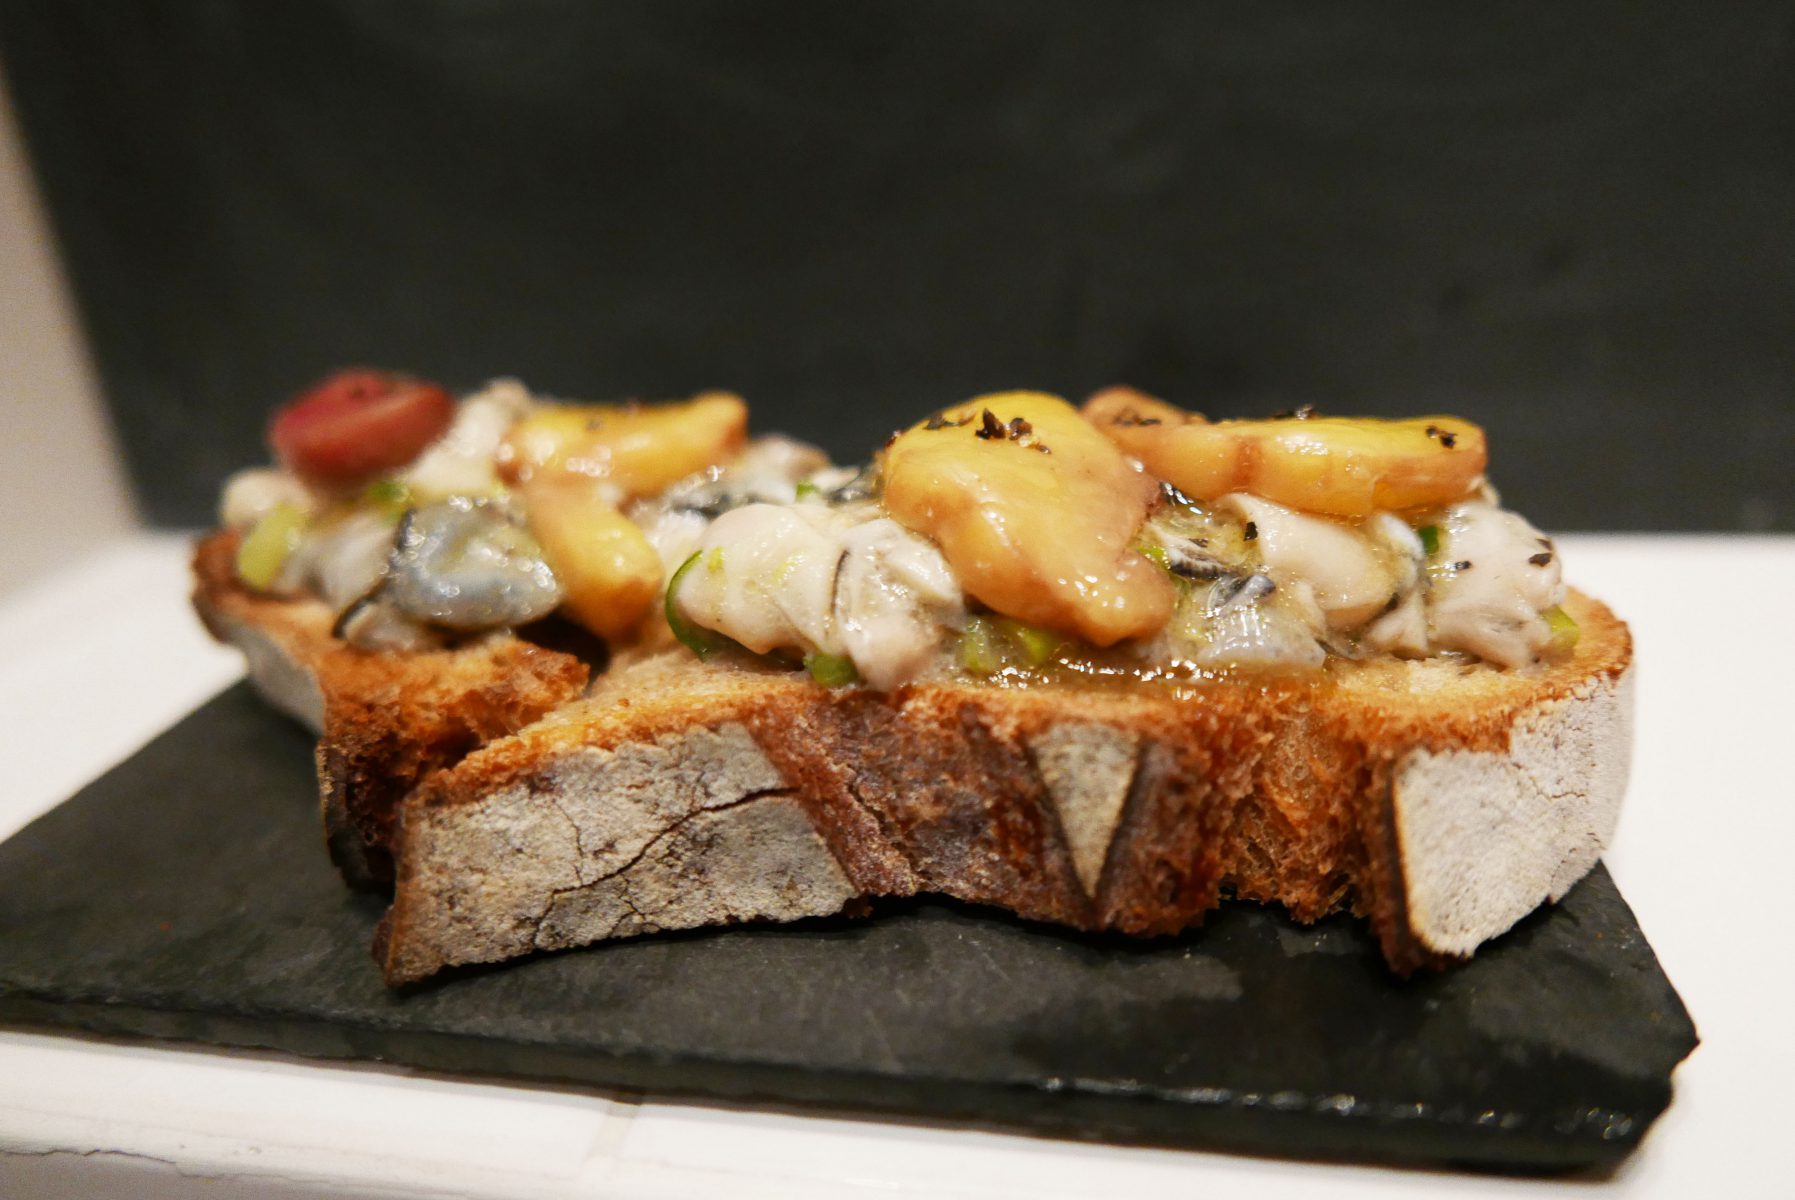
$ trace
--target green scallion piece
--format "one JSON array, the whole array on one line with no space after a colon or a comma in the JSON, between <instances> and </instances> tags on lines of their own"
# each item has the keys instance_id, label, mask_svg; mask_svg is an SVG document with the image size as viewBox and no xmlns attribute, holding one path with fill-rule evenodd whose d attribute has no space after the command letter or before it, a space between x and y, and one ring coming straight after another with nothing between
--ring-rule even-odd
<instances>
[{"instance_id":1,"label":"green scallion piece","mask_svg":"<svg viewBox=\"0 0 1795 1200\"><path fill-rule=\"evenodd\" d=\"M369 484L362 492L361 502L391 522L396 523L402 518L405 512L414 506L415 499L409 485L397 478L385 478Z\"/></svg>"},{"instance_id":2,"label":"green scallion piece","mask_svg":"<svg viewBox=\"0 0 1795 1200\"><path fill-rule=\"evenodd\" d=\"M306 513L294 504L282 501L255 523L238 547L236 567L238 577L256 591L267 591L272 587L292 554L298 549L307 521Z\"/></svg>"},{"instance_id":3,"label":"green scallion piece","mask_svg":"<svg viewBox=\"0 0 1795 1200\"><path fill-rule=\"evenodd\" d=\"M998 620L998 626L1005 637L1019 652L1022 659L1031 667L1040 667L1050 661L1064 642L1064 638L1055 632L1008 618Z\"/></svg>"},{"instance_id":4,"label":"green scallion piece","mask_svg":"<svg viewBox=\"0 0 1795 1200\"><path fill-rule=\"evenodd\" d=\"M664 600L664 611L667 622L676 639L703 660L727 643L710 631L692 623L680 612L676 603L676 593L684 578L703 556L703 551L696 551L675 570L669 581Z\"/></svg>"},{"instance_id":5,"label":"green scallion piece","mask_svg":"<svg viewBox=\"0 0 1795 1200\"><path fill-rule=\"evenodd\" d=\"M1422 545L1425 554L1430 557L1438 552L1440 545L1440 531L1437 525L1430 524L1421 527L1416 531Z\"/></svg>"},{"instance_id":6,"label":"green scallion piece","mask_svg":"<svg viewBox=\"0 0 1795 1200\"><path fill-rule=\"evenodd\" d=\"M1005 666L998 632L993 621L986 617L970 617L961 636L960 651L961 666L970 674L984 676L995 674Z\"/></svg>"},{"instance_id":7,"label":"green scallion piece","mask_svg":"<svg viewBox=\"0 0 1795 1200\"><path fill-rule=\"evenodd\" d=\"M403 506L411 504L411 487L402 480L395 478L383 478L367 485L362 496L367 502L379 505L395 505Z\"/></svg>"},{"instance_id":8,"label":"green scallion piece","mask_svg":"<svg viewBox=\"0 0 1795 1200\"><path fill-rule=\"evenodd\" d=\"M847 686L860 681L853 661L845 656L815 652L804 656L803 664L815 681L825 687L836 688Z\"/></svg>"},{"instance_id":9,"label":"green scallion piece","mask_svg":"<svg viewBox=\"0 0 1795 1200\"><path fill-rule=\"evenodd\" d=\"M1580 625L1561 606L1554 606L1542 613L1551 631L1551 640L1547 649L1553 654L1565 654L1574 649L1580 639Z\"/></svg>"}]
</instances>

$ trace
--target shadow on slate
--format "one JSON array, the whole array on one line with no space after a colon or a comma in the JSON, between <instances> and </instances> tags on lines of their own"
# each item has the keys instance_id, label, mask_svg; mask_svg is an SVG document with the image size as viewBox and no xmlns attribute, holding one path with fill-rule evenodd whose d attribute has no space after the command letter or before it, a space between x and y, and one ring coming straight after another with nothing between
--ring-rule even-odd
<instances>
[{"instance_id":1,"label":"shadow on slate","mask_svg":"<svg viewBox=\"0 0 1795 1200\"><path fill-rule=\"evenodd\" d=\"M1670 1100L1669 1072L1697 1044L1693 1025L1604 869L1599 868L1557 908L1536 914L1465 967L1405 984L1392 979L1358 924L1337 918L1303 929L1267 908L1231 905L1195 934L1145 943L1065 934L944 902L895 903L868 922L831 921L648 938L454 976L398 995L386 991L366 950L379 906L342 888L317 842L308 738L238 684L84 791L0 846L0 1021L400 1064L769 1103L881 1111L1061 1135L1316 1157L1443 1163L1529 1171L1601 1166L1624 1157Z\"/></svg>"}]
</instances>

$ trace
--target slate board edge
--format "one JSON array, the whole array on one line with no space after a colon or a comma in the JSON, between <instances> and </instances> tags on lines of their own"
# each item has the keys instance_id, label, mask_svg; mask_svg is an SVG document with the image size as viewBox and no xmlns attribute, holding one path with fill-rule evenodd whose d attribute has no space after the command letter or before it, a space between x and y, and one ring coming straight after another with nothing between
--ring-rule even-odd
<instances>
[{"instance_id":1,"label":"slate board edge","mask_svg":"<svg viewBox=\"0 0 1795 1200\"><path fill-rule=\"evenodd\" d=\"M652 1093L693 1102L717 1101L804 1114L879 1119L893 1116L925 1124L1039 1136L1361 1164L1377 1163L1533 1174L1610 1169L1631 1153L1671 1101L1671 1084L1618 1135L1592 1124L1566 1129L1508 1130L1432 1112L1343 1114L1316 1097L1254 1098L1111 1092L1069 1081L1054 1089L1030 1083L935 1079L825 1070L746 1061L692 1060L570 1051L562 1045L509 1043L448 1032L404 1030L275 1014L222 1018L217 1013L36 996L26 991L0 991L0 1027L180 1044L189 1048L270 1051L326 1062L376 1062L440 1073ZM359 1029L378 1033L388 1050L375 1056L343 1045ZM187 1031L195 1017L207 1025L204 1038Z\"/></svg>"}]
</instances>

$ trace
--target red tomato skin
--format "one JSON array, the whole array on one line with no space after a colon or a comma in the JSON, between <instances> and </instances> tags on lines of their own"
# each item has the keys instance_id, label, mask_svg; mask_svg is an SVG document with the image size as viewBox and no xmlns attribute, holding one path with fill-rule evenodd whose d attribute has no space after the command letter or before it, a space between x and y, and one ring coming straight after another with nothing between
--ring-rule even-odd
<instances>
[{"instance_id":1,"label":"red tomato skin","mask_svg":"<svg viewBox=\"0 0 1795 1200\"><path fill-rule=\"evenodd\" d=\"M408 464L447 430L456 412L453 398L441 385L398 374L366 368L352 368L337 372L277 410L269 428L269 440L278 460L307 481L326 487L350 487L373 480Z\"/></svg>"}]
</instances>

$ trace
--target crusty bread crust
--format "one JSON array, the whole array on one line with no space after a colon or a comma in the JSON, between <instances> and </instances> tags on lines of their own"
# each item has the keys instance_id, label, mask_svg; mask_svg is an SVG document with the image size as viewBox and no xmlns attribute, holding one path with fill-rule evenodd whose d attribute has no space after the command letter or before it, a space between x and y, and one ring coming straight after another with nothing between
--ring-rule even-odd
<instances>
[{"instance_id":1,"label":"crusty bread crust","mask_svg":"<svg viewBox=\"0 0 1795 1200\"><path fill-rule=\"evenodd\" d=\"M583 660L500 633L441 651L370 654L331 636L333 616L326 604L312 599L283 599L251 592L238 582L233 568L238 536L225 530L205 537L194 550L195 607L211 634L244 650L253 682L271 702L321 734L316 756L326 837L334 861L351 885L378 890L391 885L392 851L399 802L432 772L448 767L487 741L510 734L584 693L591 671Z\"/></svg>"},{"instance_id":2,"label":"crusty bread crust","mask_svg":"<svg viewBox=\"0 0 1795 1200\"><path fill-rule=\"evenodd\" d=\"M375 948L389 982L402 985L441 969L657 930L838 912L857 898L934 892L1081 929L1164 935L1192 926L1226 894L1281 903L1304 922L1344 907L1368 918L1392 967L1401 973L1468 953L1586 873L1611 833L1630 758L1631 636L1606 607L1574 592L1565 605L1583 628L1575 654L1550 666L1509 672L1458 660L1335 662L1319 677L1175 684L917 685L889 695L819 688L801 674L744 663L702 664L681 650L617 664L588 696L470 754L404 799L393 902Z\"/></svg>"}]
</instances>

